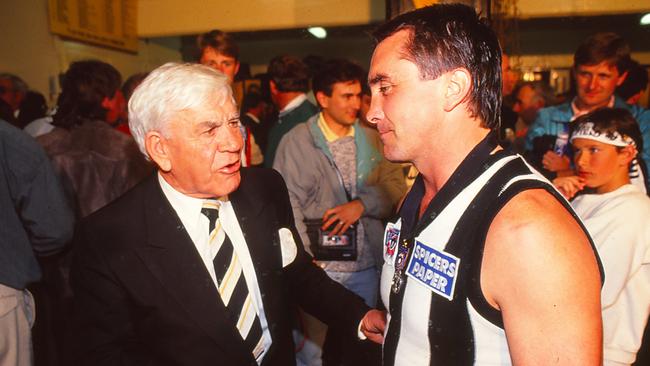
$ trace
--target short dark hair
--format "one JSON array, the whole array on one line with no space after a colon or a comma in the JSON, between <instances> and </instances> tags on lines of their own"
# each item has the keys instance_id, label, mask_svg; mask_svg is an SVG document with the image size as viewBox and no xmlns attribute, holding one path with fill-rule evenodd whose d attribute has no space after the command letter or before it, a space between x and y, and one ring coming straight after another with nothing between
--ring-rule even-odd
<instances>
[{"instance_id":1,"label":"short dark hair","mask_svg":"<svg viewBox=\"0 0 650 366\"><path fill-rule=\"evenodd\" d=\"M649 80L648 76L648 72L645 67L641 66L638 62L632 60L627 76L621 85L616 90L616 94L624 100L626 100L647 88Z\"/></svg>"},{"instance_id":2,"label":"short dark hair","mask_svg":"<svg viewBox=\"0 0 650 366\"><path fill-rule=\"evenodd\" d=\"M84 119L104 119L107 111L101 106L104 98L113 98L116 92L121 87L121 74L112 66L104 62L95 60L73 62L63 77L62 84L62 90L57 101L57 111L53 118L53 124L60 127L69 128L76 124L81 124Z\"/></svg>"},{"instance_id":3,"label":"short dark hair","mask_svg":"<svg viewBox=\"0 0 650 366\"><path fill-rule=\"evenodd\" d=\"M268 68L268 73L270 78L281 92L306 92L309 87L309 69L301 60L292 56L284 55L275 57L270 62Z\"/></svg>"},{"instance_id":4,"label":"short dark hair","mask_svg":"<svg viewBox=\"0 0 650 366\"><path fill-rule=\"evenodd\" d=\"M232 57L236 60L239 60L239 48L232 37L227 33L216 29L200 35L197 39L197 45L200 51L199 58L206 48L212 48L219 53L228 57Z\"/></svg>"},{"instance_id":5,"label":"short dark hair","mask_svg":"<svg viewBox=\"0 0 650 366\"><path fill-rule=\"evenodd\" d=\"M47 105L45 97L41 93L34 91L28 91L25 96L20 105L17 120L18 125L23 128L31 122L39 118L45 117L47 112Z\"/></svg>"},{"instance_id":6,"label":"short dark hair","mask_svg":"<svg viewBox=\"0 0 650 366\"><path fill-rule=\"evenodd\" d=\"M0 79L6 79L11 81L13 88L15 92L26 93L28 92L29 88L25 81L16 75L9 73L0 73ZM0 88L2 88L1 85Z\"/></svg>"},{"instance_id":7,"label":"short dark hair","mask_svg":"<svg viewBox=\"0 0 650 366\"><path fill-rule=\"evenodd\" d=\"M143 72L141 73L137 73L130 76L122 85L121 90L126 102L128 102L135 89L139 84L143 82L145 78L149 75L149 72Z\"/></svg>"},{"instance_id":8,"label":"short dark hair","mask_svg":"<svg viewBox=\"0 0 650 366\"><path fill-rule=\"evenodd\" d=\"M582 124L589 123L593 123L593 129L597 132L604 133L610 137L617 132L624 136L628 136L633 139L639 152L643 152L643 140L639 125L629 110L622 108L615 108L603 107L595 110L576 119L571 125L571 132L576 131Z\"/></svg>"},{"instance_id":9,"label":"short dark hair","mask_svg":"<svg viewBox=\"0 0 650 366\"><path fill-rule=\"evenodd\" d=\"M531 88L535 93L535 97L543 100L545 107L551 106L557 104L557 100L554 89L546 82L541 80L534 81L527 81L519 83L515 88L513 95L517 95L519 91L523 88L527 86Z\"/></svg>"},{"instance_id":10,"label":"short dark hair","mask_svg":"<svg viewBox=\"0 0 650 366\"><path fill-rule=\"evenodd\" d=\"M357 81L361 84L364 79L364 70L358 65L350 61L343 59L335 59L327 62L324 66L314 77L312 81L312 87L314 94L321 92L328 96L331 96L334 83L343 82Z\"/></svg>"},{"instance_id":11,"label":"short dark hair","mask_svg":"<svg viewBox=\"0 0 650 366\"><path fill-rule=\"evenodd\" d=\"M244 95L241 106L241 113L245 113L252 109L258 107L261 103L265 102L261 94L257 92L249 92Z\"/></svg>"},{"instance_id":12,"label":"short dark hair","mask_svg":"<svg viewBox=\"0 0 650 366\"><path fill-rule=\"evenodd\" d=\"M467 103L470 115L481 118L483 125L493 130L499 126L501 105L501 49L495 32L490 28L485 19L479 17L473 8L460 4L438 4L418 9L398 16L382 25L372 33L377 43L401 30L409 31L409 38L403 50L405 58L417 65L421 79L432 80L456 68L464 68L471 74L472 84Z\"/></svg>"},{"instance_id":13,"label":"short dark hair","mask_svg":"<svg viewBox=\"0 0 650 366\"><path fill-rule=\"evenodd\" d=\"M619 74L623 74L631 65L630 48L627 42L617 34L612 32L605 32L592 35L583 41L574 54L574 67L585 65L589 66L596 65L604 61L617 67Z\"/></svg>"}]
</instances>

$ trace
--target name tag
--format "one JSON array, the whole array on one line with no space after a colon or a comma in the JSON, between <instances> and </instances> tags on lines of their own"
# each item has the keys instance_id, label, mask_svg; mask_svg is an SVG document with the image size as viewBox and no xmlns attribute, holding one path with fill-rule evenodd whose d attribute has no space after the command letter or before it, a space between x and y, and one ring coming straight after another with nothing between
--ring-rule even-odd
<instances>
[{"instance_id":1,"label":"name tag","mask_svg":"<svg viewBox=\"0 0 650 366\"><path fill-rule=\"evenodd\" d=\"M384 258L386 262L392 263L396 252L399 240L400 234L401 224L401 220L396 223L387 223L384 235Z\"/></svg>"},{"instance_id":2,"label":"name tag","mask_svg":"<svg viewBox=\"0 0 650 366\"><path fill-rule=\"evenodd\" d=\"M461 259L448 253L427 246L416 240L413 252L407 268L407 275L421 284L425 286L435 293L451 301L453 298L460 260Z\"/></svg>"}]
</instances>

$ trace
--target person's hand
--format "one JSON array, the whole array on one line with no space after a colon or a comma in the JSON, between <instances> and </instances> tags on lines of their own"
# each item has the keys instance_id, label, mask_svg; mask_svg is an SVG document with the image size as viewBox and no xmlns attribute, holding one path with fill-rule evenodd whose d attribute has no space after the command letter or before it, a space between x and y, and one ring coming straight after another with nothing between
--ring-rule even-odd
<instances>
[{"instance_id":1,"label":"person's hand","mask_svg":"<svg viewBox=\"0 0 650 366\"><path fill-rule=\"evenodd\" d=\"M547 151L543 157L542 162L543 167L548 170L554 172L570 169L570 162L569 158L565 156L559 155L553 151Z\"/></svg>"},{"instance_id":2,"label":"person's hand","mask_svg":"<svg viewBox=\"0 0 650 366\"><path fill-rule=\"evenodd\" d=\"M383 344L384 340L384 332L386 325L386 313L375 309L371 309L373 310L368 311L362 320L360 329L367 338L372 341L379 344Z\"/></svg>"},{"instance_id":3,"label":"person's hand","mask_svg":"<svg viewBox=\"0 0 650 366\"><path fill-rule=\"evenodd\" d=\"M360 219L365 209L365 208L360 200L356 199L341 205L337 206L326 211L325 212L322 219L323 223L321 229L326 230L335 223L329 236L334 236L345 232L349 227Z\"/></svg>"},{"instance_id":4,"label":"person's hand","mask_svg":"<svg viewBox=\"0 0 650 366\"><path fill-rule=\"evenodd\" d=\"M585 187L585 183L584 179L578 176L569 176L565 177L559 177L553 180L554 185L568 200L574 197L576 193L580 191Z\"/></svg>"}]
</instances>

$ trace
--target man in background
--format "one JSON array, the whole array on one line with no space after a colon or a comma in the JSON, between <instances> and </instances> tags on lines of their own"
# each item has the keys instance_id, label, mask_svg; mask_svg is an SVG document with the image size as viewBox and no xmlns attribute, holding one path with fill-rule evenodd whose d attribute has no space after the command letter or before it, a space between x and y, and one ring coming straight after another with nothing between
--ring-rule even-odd
<instances>
[{"instance_id":1,"label":"man in background","mask_svg":"<svg viewBox=\"0 0 650 366\"><path fill-rule=\"evenodd\" d=\"M35 316L34 300L26 287L40 280L41 271L36 257L52 255L62 250L64 246L72 237L74 221L74 216L66 200L61 187L44 150L31 137L0 119L0 254L0 325L0 364L8 366L31 366L33 362L31 331Z\"/></svg>"},{"instance_id":2,"label":"man in background","mask_svg":"<svg viewBox=\"0 0 650 366\"><path fill-rule=\"evenodd\" d=\"M517 113L518 117L515 124L513 145L515 151L519 153L524 153L524 148L525 138L529 127L537 117L538 111L542 108L551 106L555 104L555 97L553 89L546 83L542 81L533 81L531 82L523 82L515 89L512 110Z\"/></svg>"},{"instance_id":3,"label":"man in background","mask_svg":"<svg viewBox=\"0 0 650 366\"><path fill-rule=\"evenodd\" d=\"M321 112L295 127L284 136L278 148L273 167L281 173L287 184L297 228L306 250L313 254L328 276L363 298L368 306L375 307L381 259L382 222L391 215L398 201L405 192L403 173L400 166L385 161L381 155L381 145L376 131L362 126L357 118L361 102L361 81L365 79L362 68L346 60L334 60L327 63L313 78L313 89ZM329 365L348 364L369 364L370 360L359 348L354 346L353 339L343 337L336 329L329 328L322 362ZM346 238L348 252L336 254L324 253L328 248L323 236ZM313 327L312 335L318 330L318 326Z\"/></svg>"},{"instance_id":4,"label":"man in background","mask_svg":"<svg viewBox=\"0 0 650 366\"><path fill-rule=\"evenodd\" d=\"M219 30L213 30L198 36L197 43L200 52L199 63L212 68L222 73L227 76L229 84L232 86L240 67L239 54L239 48L232 37L229 34ZM248 126L242 125L241 129L244 140L244 147L242 151L242 159L244 166L253 166L262 164L263 158L261 150ZM238 102L242 102L242 98L236 98Z\"/></svg>"},{"instance_id":5,"label":"man in background","mask_svg":"<svg viewBox=\"0 0 650 366\"><path fill-rule=\"evenodd\" d=\"M284 135L298 124L306 121L318 112L317 107L308 101L306 94L309 88L309 71L307 67L301 60L294 57L285 55L276 57L271 60L268 67L268 72L270 80L270 87L271 99L279 112L278 119L272 125L268 138L268 144L265 153L265 167L273 167L276 150Z\"/></svg>"},{"instance_id":6,"label":"man in background","mask_svg":"<svg viewBox=\"0 0 650 366\"><path fill-rule=\"evenodd\" d=\"M151 165L142 157L133 138L116 130L113 126L125 117L124 100L121 90L121 75L114 67L101 61L87 60L72 63L64 76L61 93L57 101L57 111L53 118L53 124L56 128L48 133L38 137L38 141L45 149L62 181L65 191L78 217L85 217L118 197L144 178L151 170Z\"/></svg>"},{"instance_id":7,"label":"man in background","mask_svg":"<svg viewBox=\"0 0 650 366\"><path fill-rule=\"evenodd\" d=\"M616 95L625 100L627 104L634 105L640 103L640 99L643 92L647 90L648 84L648 69L632 59L632 64L624 81L616 90Z\"/></svg>"},{"instance_id":8,"label":"man in background","mask_svg":"<svg viewBox=\"0 0 650 366\"><path fill-rule=\"evenodd\" d=\"M567 175L572 174L570 159L570 147L568 137L571 121L578 117L601 107L627 108L638 122L645 141L650 141L650 112L637 106L630 106L622 99L615 96L616 88L623 83L631 66L630 49L626 41L616 33L597 33L587 38L577 49L574 55L573 71L577 90L575 98L569 102L540 110L536 119L530 127L526 137L525 148L528 153L529 161L548 177ZM650 157L650 144L646 144L642 156L646 162Z\"/></svg>"},{"instance_id":9,"label":"man in background","mask_svg":"<svg viewBox=\"0 0 650 366\"><path fill-rule=\"evenodd\" d=\"M268 137L270 126L268 118L268 111L270 107L259 92L252 91L245 94L241 107L240 119L243 125L249 129L261 151L266 151Z\"/></svg>"},{"instance_id":10,"label":"man in background","mask_svg":"<svg viewBox=\"0 0 650 366\"><path fill-rule=\"evenodd\" d=\"M0 73L0 117L6 121L15 124L17 117L19 108L28 90L27 84L19 77L13 74L7 73Z\"/></svg>"}]
</instances>

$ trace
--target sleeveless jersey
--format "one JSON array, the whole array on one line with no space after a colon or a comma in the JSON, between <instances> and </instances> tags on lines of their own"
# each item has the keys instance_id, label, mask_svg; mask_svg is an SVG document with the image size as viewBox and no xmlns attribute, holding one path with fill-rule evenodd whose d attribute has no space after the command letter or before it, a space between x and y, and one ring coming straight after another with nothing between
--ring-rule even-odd
<instances>
[{"instance_id":1,"label":"sleeveless jersey","mask_svg":"<svg viewBox=\"0 0 650 366\"><path fill-rule=\"evenodd\" d=\"M500 312L492 307L483 296L480 286L480 272L486 235L492 221L501 208L516 194L529 189L543 189L552 194L572 215L586 233L585 228L567 202L554 187L519 156L503 151L488 155L493 148L488 135L466 158L430 203L421 219L417 221L419 204L424 192L423 182L419 176L404 202L397 221L387 225L384 241L384 262L381 281L381 297L388 311L388 322L384 346L384 365L510 365L511 362ZM399 287L398 291L391 291L395 287Z\"/></svg>"}]
</instances>

